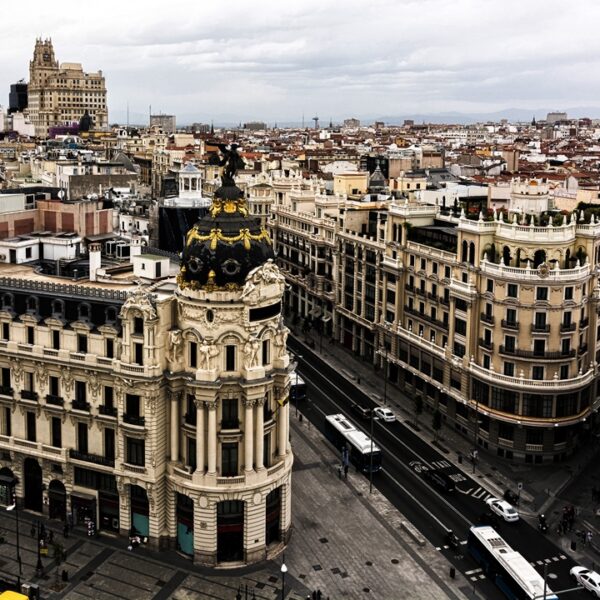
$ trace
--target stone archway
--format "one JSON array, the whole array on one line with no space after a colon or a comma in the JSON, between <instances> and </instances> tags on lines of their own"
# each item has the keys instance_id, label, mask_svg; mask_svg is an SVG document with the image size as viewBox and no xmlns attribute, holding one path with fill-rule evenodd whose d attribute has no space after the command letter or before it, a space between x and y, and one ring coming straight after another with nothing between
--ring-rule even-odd
<instances>
[{"instance_id":1,"label":"stone archway","mask_svg":"<svg viewBox=\"0 0 600 600\"><path fill-rule=\"evenodd\" d=\"M217 562L231 562L244 560L244 502L237 500L228 500L217 503Z\"/></svg>"},{"instance_id":2,"label":"stone archway","mask_svg":"<svg viewBox=\"0 0 600 600\"><path fill-rule=\"evenodd\" d=\"M278 487L270 492L266 499L266 525L265 538L267 546L281 541L281 487Z\"/></svg>"},{"instance_id":3,"label":"stone archway","mask_svg":"<svg viewBox=\"0 0 600 600\"><path fill-rule=\"evenodd\" d=\"M136 485L130 485L130 492L131 520L132 530L135 529L138 535L145 537L149 537L149 503L147 493L145 489Z\"/></svg>"},{"instance_id":4,"label":"stone archway","mask_svg":"<svg viewBox=\"0 0 600 600\"><path fill-rule=\"evenodd\" d=\"M41 513L43 509L42 482L42 470L37 460L32 458L27 458L24 462L24 508L30 510Z\"/></svg>"}]
</instances>

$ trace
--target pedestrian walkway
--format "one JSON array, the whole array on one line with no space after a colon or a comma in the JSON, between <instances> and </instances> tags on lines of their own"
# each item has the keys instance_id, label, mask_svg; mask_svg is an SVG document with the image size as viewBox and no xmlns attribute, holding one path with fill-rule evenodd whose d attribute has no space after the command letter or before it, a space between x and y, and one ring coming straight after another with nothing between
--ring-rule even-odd
<instances>
[{"instance_id":1,"label":"pedestrian walkway","mask_svg":"<svg viewBox=\"0 0 600 600\"><path fill-rule=\"evenodd\" d=\"M290 543L285 552L285 600L303 600L314 591L321 590L322 600L359 599L395 600L406 597L433 600L463 600L477 598L470 587L471 583L457 572L455 579L450 577L450 566L442 554L432 546L415 539L408 526L403 526L403 517L376 489L370 495L368 480L351 468L346 479L337 472L341 457L307 419L292 418L291 435L295 456L293 479L293 529ZM44 598L116 600L198 600L202 599L223 600L281 600L283 555L254 567L217 571L198 567L174 552L153 552L142 545L132 552L126 551L127 540L103 535L97 538L87 537L84 530L72 530L65 540L61 522L44 521L45 525L66 548L67 560L62 566L55 565L51 555L43 560L45 576L35 578L36 540L28 534L35 516L20 509L20 552L23 564L23 580L39 584ZM15 580L17 574L15 512L0 511L0 525L8 541L0 546L0 577ZM64 583L61 576L63 568L68 573L69 581Z\"/></svg>"},{"instance_id":2,"label":"pedestrian walkway","mask_svg":"<svg viewBox=\"0 0 600 600\"><path fill-rule=\"evenodd\" d=\"M511 463L479 448L475 467L470 460L473 444L472 435L467 438L447 422L439 433L437 447L451 463L480 482L492 493L502 496L507 489L520 495L519 510L522 516L529 517L537 525L537 514L544 513L548 517L551 530L548 534L556 538L557 543L575 559L590 567L600 560L600 475L595 460L600 454L600 441L595 438L592 444L563 462L549 465L535 465ZM295 337L333 365L376 403L384 405L383 374L339 344L328 340L320 340L316 333L303 334L296 328ZM393 409L401 421L414 423L414 402L389 382L385 387L387 406ZM574 505L576 513L576 526L574 530L592 531L592 544L584 545L571 535L558 536L556 532L562 510L565 505ZM433 444L436 436L432 426L432 413L426 411L418 418L418 430L412 430L427 442ZM571 550L571 541L576 541L577 550ZM593 500L593 488L598 491Z\"/></svg>"}]
</instances>

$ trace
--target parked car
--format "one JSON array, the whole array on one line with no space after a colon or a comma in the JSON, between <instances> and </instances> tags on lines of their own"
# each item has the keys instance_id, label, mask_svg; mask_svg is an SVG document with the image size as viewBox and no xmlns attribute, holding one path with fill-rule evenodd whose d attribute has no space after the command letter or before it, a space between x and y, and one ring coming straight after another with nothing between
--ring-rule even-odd
<instances>
[{"instance_id":1,"label":"parked car","mask_svg":"<svg viewBox=\"0 0 600 600\"><path fill-rule=\"evenodd\" d=\"M519 520L519 515L515 508L508 502L499 498L492 497L486 500L486 502L491 511L503 519L508 522L515 522Z\"/></svg>"},{"instance_id":2,"label":"parked car","mask_svg":"<svg viewBox=\"0 0 600 600\"><path fill-rule=\"evenodd\" d=\"M371 409L367 408L355 403L355 404L352 405L352 409L354 413L358 416L363 419L369 419L371 415Z\"/></svg>"},{"instance_id":3,"label":"parked car","mask_svg":"<svg viewBox=\"0 0 600 600\"><path fill-rule=\"evenodd\" d=\"M587 590L593 593L598 598L600 598L600 574L581 566L571 568L570 573L573 578Z\"/></svg>"},{"instance_id":4,"label":"parked car","mask_svg":"<svg viewBox=\"0 0 600 600\"><path fill-rule=\"evenodd\" d=\"M423 466L421 473L426 481L445 492L453 492L455 489L455 483L445 472L435 469L431 469Z\"/></svg>"},{"instance_id":5,"label":"parked car","mask_svg":"<svg viewBox=\"0 0 600 600\"><path fill-rule=\"evenodd\" d=\"M395 414L388 408L380 407L376 407L374 410L375 417L380 419L386 422L392 422L396 420Z\"/></svg>"}]
</instances>

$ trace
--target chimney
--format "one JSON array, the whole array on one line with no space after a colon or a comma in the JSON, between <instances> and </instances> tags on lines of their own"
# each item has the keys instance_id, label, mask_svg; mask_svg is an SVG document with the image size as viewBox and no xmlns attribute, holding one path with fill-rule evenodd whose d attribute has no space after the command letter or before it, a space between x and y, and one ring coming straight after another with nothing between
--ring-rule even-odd
<instances>
[{"instance_id":1,"label":"chimney","mask_svg":"<svg viewBox=\"0 0 600 600\"><path fill-rule=\"evenodd\" d=\"M97 272L101 267L101 252L102 244L94 242L88 245L89 253L89 277L90 281L97 281Z\"/></svg>"}]
</instances>

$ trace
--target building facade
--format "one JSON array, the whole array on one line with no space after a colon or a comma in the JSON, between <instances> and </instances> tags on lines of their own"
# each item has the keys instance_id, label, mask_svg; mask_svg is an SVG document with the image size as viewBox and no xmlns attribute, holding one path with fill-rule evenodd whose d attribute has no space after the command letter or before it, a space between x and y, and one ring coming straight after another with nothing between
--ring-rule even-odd
<instances>
[{"instance_id":1,"label":"building facade","mask_svg":"<svg viewBox=\"0 0 600 600\"><path fill-rule=\"evenodd\" d=\"M362 359L372 363L411 398L422 398L424 407L439 412L448 423L473 441L473 445L511 460L535 464L561 460L583 445L595 428L600 401L597 388L599 346L597 265L600 258L600 220L593 211L560 215L547 211L547 191L541 181L514 181L507 211L480 216L455 213L441 207L399 200L373 205L345 201L336 215L324 218L333 234L333 337ZM315 279L315 233L321 230L316 207L305 215L292 215L287 207L274 207L270 223L280 263L290 286L290 303L300 317L315 327L314 315L319 313L320 299L307 293L311 279ZM305 232L299 234L301 220L306 222ZM306 258L293 258L307 248Z\"/></svg>"},{"instance_id":2,"label":"building facade","mask_svg":"<svg viewBox=\"0 0 600 600\"><path fill-rule=\"evenodd\" d=\"M291 480L292 456L289 439L287 331L280 316L285 282L273 262L271 241L258 220L249 218L241 192L233 186L225 187L222 197L218 190L212 210L188 232L182 265L177 282L164 273L137 274L141 284L134 288L131 276L106 277L99 242L88 244L90 279L75 284L39 273L34 264L6 265L11 274L0 275L0 503L10 503L10 487L16 483L16 495L25 508L58 519L71 518L75 526L93 522L98 529L126 536L135 531L157 548L174 548L203 566L250 564L280 551L288 539L291 523Z\"/></svg>"},{"instance_id":3,"label":"building facade","mask_svg":"<svg viewBox=\"0 0 600 600\"><path fill-rule=\"evenodd\" d=\"M30 62L30 78L28 86L28 103L27 112L35 128L35 135L39 137L47 136L50 128L80 122L86 111L93 120L95 129L106 129L108 125L105 79L101 71L86 74L79 63L65 63L59 64L55 57L52 40L36 39L33 58Z\"/></svg>"}]
</instances>

